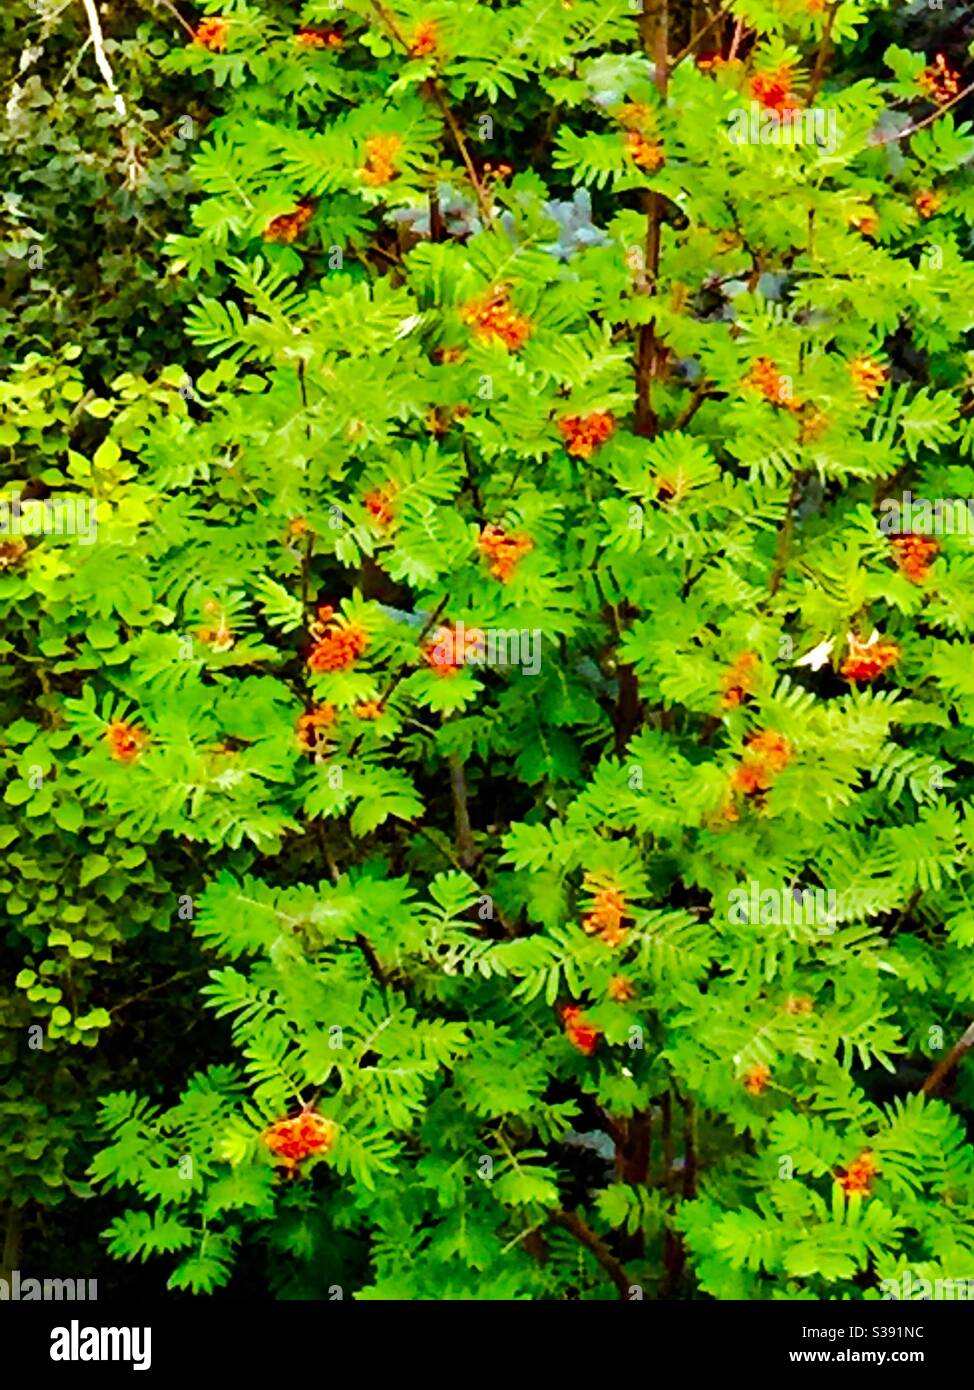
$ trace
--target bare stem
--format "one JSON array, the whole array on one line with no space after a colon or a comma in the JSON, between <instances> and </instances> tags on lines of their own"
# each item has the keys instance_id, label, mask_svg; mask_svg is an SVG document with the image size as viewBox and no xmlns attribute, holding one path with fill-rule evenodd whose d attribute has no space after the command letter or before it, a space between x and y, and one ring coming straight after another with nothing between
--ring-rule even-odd
<instances>
[{"instance_id":1,"label":"bare stem","mask_svg":"<svg viewBox=\"0 0 974 1390\"><path fill-rule=\"evenodd\" d=\"M124 100L116 86L113 73L105 52L104 39L99 16L94 0L82 0L89 24L91 40L95 55L96 64L114 100L115 109L122 118L126 118L127 112Z\"/></svg>"},{"instance_id":2,"label":"bare stem","mask_svg":"<svg viewBox=\"0 0 974 1390\"><path fill-rule=\"evenodd\" d=\"M632 1282L624 1267L611 1253L603 1241L599 1238L575 1211L559 1211L554 1218L571 1233L586 1248L590 1251L609 1277L617 1289L620 1299L627 1300Z\"/></svg>"},{"instance_id":3,"label":"bare stem","mask_svg":"<svg viewBox=\"0 0 974 1390\"><path fill-rule=\"evenodd\" d=\"M921 1094L934 1095L969 1050L974 1047L974 1023L971 1023L944 1059L933 1068L921 1087Z\"/></svg>"}]
</instances>

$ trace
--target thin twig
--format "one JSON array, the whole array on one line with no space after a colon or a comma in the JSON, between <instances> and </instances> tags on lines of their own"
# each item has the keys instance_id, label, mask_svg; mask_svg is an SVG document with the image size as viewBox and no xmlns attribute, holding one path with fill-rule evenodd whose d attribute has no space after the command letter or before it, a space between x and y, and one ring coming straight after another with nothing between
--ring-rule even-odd
<instances>
[{"instance_id":1,"label":"thin twig","mask_svg":"<svg viewBox=\"0 0 974 1390\"><path fill-rule=\"evenodd\" d=\"M126 118L127 112L124 100L116 86L113 73L105 52L103 35L98 12L93 0L82 0L88 19L96 63L114 100L115 109L122 118Z\"/></svg>"},{"instance_id":2,"label":"thin twig","mask_svg":"<svg viewBox=\"0 0 974 1390\"><path fill-rule=\"evenodd\" d=\"M171 0L152 0L152 3L161 3L165 8L169 10L186 32L195 40L196 36L195 32L191 25L186 21L175 7Z\"/></svg>"},{"instance_id":3,"label":"thin twig","mask_svg":"<svg viewBox=\"0 0 974 1390\"><path fill-rule=\"evenodd\" d=\"M670 67L671 71L693 51L696 45L705 34L729 13L731 6L727 4L708 20L689 41L670 61Z\"/></svg>"},{"instance_id":4,"label":"thin twig","mask_svg":"<svg viewBox=\"0 0 974 1390\"><path fill-rule=\"evenodd\" d=\"M456 753L449 755L448 762L459 858L463 868L468 871L474 866L478 858L478 854L474 840L468 806L468 795L464 763Z\"/></svg>"},{"instance_id":5,"label":"thin twig","mask_svg":"<svg viewBox=\"0 0 974 1390\"><path fill-rule=\"evenodd\" d=\"M633 1284L624 1267L611 1253L603 1242L575 1211L560 1211L555 1214L555 1219L571 1233L583 1245L589 1250L608 1275L618 1292L620 1299L627 1300Z\"/></svg>"},{"instance_id":6,"label":"thin twig","mask_svg":"<svg viewBox=\"0 0 974 1390\"><path fill-rule=\"evenodd\" d=\"M407 674L411 674L413 669L403 666L392 678L379 696L378 703L380 707L384 707L395 690ZM448 597L444 597L424 626L418 638L417 645L421 647L426 636L437 622L445 609L448 602ZM349 751L349 757L353 757L360 747L365 735L364 730L353 742Z\"/></svg>"},{"instance_id":7,"label":"thin twig","mask_svg":"<svg viewBox=\"0 0 974 1390\"><path fill-rule=\"evenodd\" d=\"M786 513L779 536L772 573L769 582L769 594L773 597L779 590L789 560L795 525L795 511L804 475L800 472L795 472L792 477L792 481L786 505Z\"/></svg>"},{"instance_id":8,"label":"thin twig","mask_svg":"<svg viewBox=\"0 0 974 1390\"><path fill-rule=\"evenodd\" d=\"M192 969L179 972L160 982L113 1006L108 1012L113 1015L135 1002L139 1001L169 986L179 980L199 975L209 970L209 966L202 966Z\"/></svg>"},{"instance_id":9,"label":"thin twig","mask_svg":"<svg viewBox=\"0 0 974 1390\"><path fill-rule=\"evenodd\" d=\"M698 384L690 400L672 426L673 430L681 430L686 427L709 396L712 383L703 378Z\"/></svg>"},{"instance_id":10,"label":"thin twig","mask_svg":"<svg viewBox=\"0 0 974 1390\"><path fill-rule=\"evenodd\" d=\"M828 10L807 96L807 102L809 106L813 105L823 79L830 54L832 29L841 0L835 0Z\"/></svg>"},{"instance_id":11,"label":"thin twig","mask_svg":"<svg viewBox=\"0 0 974 1390\"><path fill-rule=\"evenodd\" d=\"M974 1048L974 1023L971 1023L944 1059L933 1068L921 1087L921 1094L933 1096L967 1052Z\"/></svg>"},{"instance_id":12,"label":"thin twig","mask_svg":"<svg viewBox=\"0 0 974 1390\"><path fill-rule=\"evenodd\" d=\"M974 91L974 81L937 110L923 120L899 132L873 142L878 146L897 142L908 137L932 124L948 111L952 107Z\"/></svg>"},{"instance_id":13,"label":"thin twig","mask_svg":"<svg viewBox=\"0 0 974 1390\"><path fill-rule=\"evenodd\" d=\"M439 81L434 77L430 77L422 84L422 90L432 97L445 121L459 152L475 194L486 228L493 222L494 212L493 206L478 176L461 129L447 101ZM400 30L394 18L379 0L373 0L373 8L389 32L406 54L410 57L410 45Z\"/></svg>"}]
</instances>

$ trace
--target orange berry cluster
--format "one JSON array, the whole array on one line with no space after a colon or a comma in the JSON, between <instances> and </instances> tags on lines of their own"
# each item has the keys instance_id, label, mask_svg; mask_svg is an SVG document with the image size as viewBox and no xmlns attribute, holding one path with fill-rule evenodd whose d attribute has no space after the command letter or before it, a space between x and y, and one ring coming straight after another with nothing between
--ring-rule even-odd
<instances>
[{"instance_id":1,"label":"orange berry cluster","mask_svg":"<svg viewBox=\"0 0 974 1390\"><path fill-rule=\"evenodd\" d=\"M463 667L466 661L466 654L478 650L482 650L485 636L481 629L463 629L462 637L457 627L440 626L422 648L422 655L425 662L441 676L452 676Z\"/></svg>"},{"instance_id":2,"label":"orange berry cluster","mask_svg":"<svg viewBox=\"0 0 974 1390\"><path fill-rule=\"evenodd\" d=\"M732 776L731 783L733 790L747 796L766 791L791 760L793 752L790 742L780 733L770 730L760 730L746 740L744 757Z\"/></svg>"},{"instance_id":3,"label":"orange berry cluster","mask_svg":"<svg viewBox=\"0 0 974 1390\"><path fill-rule=\"evenodd\" d=\"M368 646L368 636L358 624L347 622L336 618L332 607L324 606L318 609L318 619L311 629L315 642L307 658L307 666L314 672L329 672L349 669Z\"/></svg>"},{"instance_id":4,"label":"orange berry cluster","mask_svg":"<svg viewBox=\"0 0 974 1390\"><path fill-rule=\"evenodd\" d=\"M379 718L384 712L382 702L371 700L362 702L355 706L354 711L357 718L364 721L371 721Z\"/></svg>"},{"instance_id":5,"label":"orange berry cluster","mask_svg":"<svg viewBox=\"0 0 974 1390\"><path fill-rule=\"evenodd\" d=\"M344 40L341 34L337 30L311 27L302 27L295 32L294 38L296 43L301 47L322 49L327 48L337 49L343 46Z\"/></svg>"},{"instance_id":6,"label":"orange berry cluster","mask_svg":"<svg viewBox=\"0 0 974 1390\"><path fill-rule=\"evenodd\" d=\"M626 148L634 163L643 168L653 171L665 165L665 157L660 145L639 131L627 131L625 137Z\"/></svg>"},{"instance_id":7,"label":"orange berry cluster","mask_svg":"<svg viewBox=\"0 0 974 1390\"><path fill-rule=\"evenodd\" d=\"M934 62L924 69L917 79L920 86L937 104L945 104L958 95L960 88L959 83L960 73L948 66L944 55L941 53L936 55Z\"/></svg>"},{"instance_id":8,"label":"orange berry cluster","mask_svg":"<svg viewBox=\"0 0 974 1390\"><path fill-rule=\"evenodd\" d=\"M111 757L119 762L130 763L142 752L148 741L148 736L145 731L125 721L113 721L107 726L104 736L109 746Z\"/></svg>"},{"instance_id":9,"label":"orange berry cluster","mask_svg":"<svg viewBox=\"0 0 974 1390\"><path fill-rule=\"evenodd\" d=\"M635 996L635 991L632 985L624 976L615 975L610 978L608 986L608 994L613 1001L622 1003L631 1001Z\"/></svg>"},{"instance_id":10,"label":"orange berry cluster","mask_svg":"<svg viewBox=\"0 0 974 1390\"><path fill-rule=\"evenodd\" d=\"M586 873L583 884L584 888L594 896L591 909L581 922L586 934L599 936L607 946L616 947L624 941L629 929L626 923L628 905L622 892L612 885L600 884L590 875Z\"/></svg>"},{"instance_id":11,"label":"orange berry cluster","mask_svg":"<svg viewBox=\"0 0 974 1390\"><path fill-rule=\"evenodd\" d=\"M314 213L313 203L303 199L291 213L281 215L273 219L264 230L262 239L272 242L291 244L303 234Z\"/></svg>"},{"instance_id":12,"label":"orange berry cluster","mask_svg":"<svg viewBox=\"0 0 974 1390\"><path fill-rule=\"evenodd\" d=\"M265 1144L287 1169L294 1170L301 1161L314 1155L326 1153L333 1147L337 1126L315 1111L305 1108L297 1116L279 1121L269 1127L262 1136Z\"/></svg>"},{"instance_id":13,"label":"orange berry cluster","mask_svg":"<svg viewBox=\"0 0 974 1390\"><path fill-rule=\"evenodd\" d=\"M561 1008L561 1016L567 1039L575 1048L587 1056L593 1055L597 1049L602 1035L600 1031L583 1021L583 1010L579 1005L565 1005Z\"/></svg>"},{"instance_id":14,"label":"orange berry cluster","mask_svg":"<svg viewBox=\"0 0 974 1390\"><path fill-rule=\"evenodd\" d=\"M214 627L202 627L197 630L197 635L201 642L209 646L216 652L226 652L233 648L235 641L233 633L227 624L225 618L221 618L220 622Z\"/></svg>"},{"instance_id":15,"label":"orange berry cluster","mask_svg":"<svg viewBox=\"0 0 974 1390\"><path fill-rule=\"evenodd\" d=\"M28 546L23 539L18 537L0 542L0 571L17 566L28 550Z\"/></svg>"},{"instance_id":16,"label":"orange berry cluster","mask_svg":"<svg viewBox=\"0 0 974 1390\"><path fill-rule=\"evenodd\" d=\"M719 72L726 68L740 69L743 65L739 58L725 58L722 53L711 50L700 52L694 63L700 72Z\"/></svg>"},{"instance_id":17,"label":"orange berry cluster","mask_svg":"<svg viewBox=\"0 0 974 1390\"><path fill-rule=\"evenodd\" d=\"M930 566L940 550L939 542L931 537L927 537L912 533L891 538L895 561L899 571L913 583L920 584L926 579Z\"/></svg>"},{"instance_id":18,"label":"orange berry cluster","mask_svg":"<svg viewBox=\"0 0 974 1390\"><path fill-rule=\"evenodd\" d=\"M530 537L511 535L505 532L500 526L489 524L483 528L477 543L478 549L487 559L491 576L505 583L511 579L521 558L533 549L533 542Z\"/></svg>"},{"instance_id":19,"label":"orange berry cluster","mask_svg":"<svg viewBox=\"0 0 974 1390\"><path fill-rule=\"evenodd\" d=\"M513 173L513 166L506 162L502 161L496 165L490 161L485 161L482 166L482 176L485 180L492 178L501 182Z\"/></svg>"},{"instance_id":20,"label":"orange berry cluster","mask_svg":"<svg viewBox=\"0 0 974 1390\"><path fill-rule=\"evenodd\" d=\"M518 351L532 334L533 328L531 321L512 307L507 287L499 287L469 302L461 309L461 318L472 326L475 336L483 340L499 340L510 351Z\"/></svg>"},{"instance_id":21,"label":"orange berry cluster","mask_svg":"<svg viewBox=\"0 0 974 1390\"><path fill-rule=\"evenodd\" d=\"M772 359L764 357L757 358L743 381L744 385L758 390L769 402L794 412L802 409L802 403L792 398L788 384Z\"/></svg>"},{"instance_id":22,"label":"orange berry cluster","mask_svg":"<svg viewBox=\"0 0 974 1390\"><path fill-rule=\"evenodd\" d=\"M463 348L455 345L437 347L432 354L433 360L438 363L447 365L461 362L464 358L465 354Z\"/></svg>"},{"instance_id":23,"label":"orange berry cluster","mask_svg":"<svg viewBox=\"0 0 974 1390\"><path fill-rule=\"evenodd\" d=\"M363 500L365 507L377 525L382 529L388 529L395 519L393 503L397 490L395 483L390 483L384 486L374 489L367 494Z\"/></svg>"},{"instance_id":24,"label":"orange berry cluster","mask_svg":"<svg viewBox=\"0 0 974 1390\"><path fill-rule=\"evenodd\" d=\"M413 57L429 56L437 52L439 41L439 35L436 23L431 20L423 20L417 24L409 44L409 54Z\"/></svg>"},{"instance_id":25,"label":"orange berry cluster","mask_svg":"<svg viewBox=\"0 0 974 1390\"><path fill-rule=\"evenodd\" d=\"M571 456L588 459L597 447L607 441L615 431L615 419L610 413L600 412L593 412L583 416L574 416L564 417L558 421L558 427L564 438L567 451Z\"/></svg>"},{"instance_id":26,"label":"orange berry cluster","mask_svg":"<svg viewBox=\"0 0 974 1390\"><path fill-rule=\"evenodd\" d=\"M873 1180L879 1172L879 1166L872 1151L866 1149L844 1169L839 1170L837 1180L847 1196L867 1196L871 1194Z\"/></svg>"},{"instance_id":27,"label":"orange berry cluster","mask_svg":"<svg viewBox=\"0 0 974 1390\"><path fill-rule=\"evenodd\" d=\"M756 654L750 651L746 651L738 656L730 668L721 675L720 683L724 693L721 700L721 709L738 707L747 696L753 693L753 683L759 664L759 660Z\"/></svg>"},{"instance_id":28,"label":"orange berry cluster","mask_svg":"<svg viewBox=\"0 0 974 1390\"><path fill-rule=\"evenodd\" d=\"M868 356L861 355L852 359L848 365L854 387L865 400L870 401L875 399L880 395L888 377L888 370Z\"/></svg>"},{"instance_id":29,"label":"orange berry cluster","mask_svg":"<svg viewBox=\"0 0 974 1390\"><path fill-rule=\"evenodd\" d=\"M337 716L334 706L326 703L299 717L297 724L297 739L300 746L308 752L321 752L325 742L324 731L335 724Z\"/></svg>"},{"instance_id":30,"label":"orange berry cluster","mask_svg":"<svg viewBox=\"0 0 974 1390\"><path fill-rule=\"evenodd\" d=\"M763 1094L767 1087L771 1077L770 1069L765 1064L757 1064L743 1076L743 1085L748 1094L755 1096Z\"/></svg>"},{"instance_id":31,"label":"orange berry cluster","mask_svg":"<svg viewBox=\"0 0 974 1390\"><path fill-rule=\"evenodd\" d=\"M402 141L397 134L370 136L365 142L365 161L360 171L361 178L369 187L380 187L392 181L398 174L395 161L402 148Z\"/></svg>"},{"instance_id":32,"label":"orange berry cluster","mask_svg":"<svg viewBox=\"0 0 974 1390\"><path fill-rule=\"evenodd\" d=\"M781 115L786 112L801 109L801 103L791 90L795 75L790 64L782 64L774 70L764 73L758 73L751 77L748 86L750 97L766 109Z\"/></svg>"},{"instance_id":33,"label":"orange berry cluster","mask_svg":"<svg viewBox=\"0 0 974 1390\"><path fill-rule=\"evenodd\" d=\"M203 606L203 612L216 620L213 626L204 626L196 630L197 635L201 641L217 652L229 651L234 645L235 638L228 624L225 609L214 599L209 599Z\"/></svg>"},{"instance_id":34,"label":"orange berry cluster","mask_svg":"<svg viewBox=\"0 0 974 1390\"><path fill-rule=\"evenodd\" d=\"M873 209L867 209L862 212L851 215L849 219L849 225L855 230L859 231L863 236L872 237L876 234L879 224L878 217Z\"/></svg>"},{"instance_id":35,"label":"orange berry cluster","mask_svg":"<svg viewBox=\"0 0 974 1390\"><path fill-rule=\"evenodd\" d=\"M849 652L840 669L841 676L851 682L868 682L875 679L896 664L901 654L899 646L892 642L884 642L874 635L865 643L851 634L848 638Z\"/></svg>"},{"instance_id":36,"label":"orange berry cluster","mask_svg":"<svg viewBox=\"0 0 974 1390\"><path fill-rule=\"evenodd\" d=\"M226 49L229 24L228 20L220 16L215 16L202 19L194 32L194 42L213 52L222 52Z\"/></svg>"},{"instance_id":37,"label":"orange berry cluster","mask_svg":"<svg viewBox=\"0 0 974 1390\"><path fill-rule=\"evenodd\" d=\"M641 103L627 103L618 114L619 123L626 129L625 140L626 148L634 163L641 167L652 171L662 166L666 162L660 144L649 135L648 128L653 118L650 108Z\"/></svg>"}]
</instances>

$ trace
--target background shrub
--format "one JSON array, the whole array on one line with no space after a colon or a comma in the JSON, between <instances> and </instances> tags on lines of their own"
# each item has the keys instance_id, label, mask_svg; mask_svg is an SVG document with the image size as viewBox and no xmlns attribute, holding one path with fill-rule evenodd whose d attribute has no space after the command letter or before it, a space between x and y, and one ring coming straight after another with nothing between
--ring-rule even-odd
<instances>
[{"instance_id":1,"label":"background shrub","mask_svg":"<svg viewBox=\"0 0 974 1390\"><path fill-rule=\"evenodd\" d=\"M234 3L175 16L171 7L122 5L103 16L116 97L86 50L84 10L35 9L27 33L4 20L14 175L3 230L9 318L21 348L0 389L7 498L96 501L97 534L12 537L0 546L4 634L4 989L6 1267L93 1261L98 1228L113 1259L148 1261L145 1288L315 1298L875 1298L894 1277L968 1277L974 1180L966 1051L971 989L970 534L895 535L894 502L971 497L972 131L965 121L968 21L856 1L740 0L719 20L702 7L610 1ZM727 133L754 104L756 127L794 106L823 113L821 143L733 143Z\"/></svg>"}]
</instances>

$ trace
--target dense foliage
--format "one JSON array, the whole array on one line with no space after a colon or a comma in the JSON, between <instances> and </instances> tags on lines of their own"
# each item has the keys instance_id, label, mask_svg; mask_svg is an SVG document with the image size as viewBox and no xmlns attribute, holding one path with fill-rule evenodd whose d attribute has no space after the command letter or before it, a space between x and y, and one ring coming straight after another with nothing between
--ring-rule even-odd
<instances>
[{"instance_id":1,"label":"dense foliage","mask_svg":"<svg viewBox=\"0 0 974 1390\"><path fill-rule=\"evenodd\" d=\"M12 177L4 215L4 497L79 525L0 539L4 719L2 1044L6 1265L147 1262L149 1288L313 1298L879 1298L894 1279L968 1278L974 1266L974 1078L963 1062L974 992L973 527L925 527L901 500L974 497L974 134L964 117L972 35L963 16L860 0L735 0L727 7L625 0L214 0L199 7L101 4L106 78L84 8L41 1L2 23ZM779 138L796 111L821 115L814 138Z\"/></svg>"}]
</instances>

